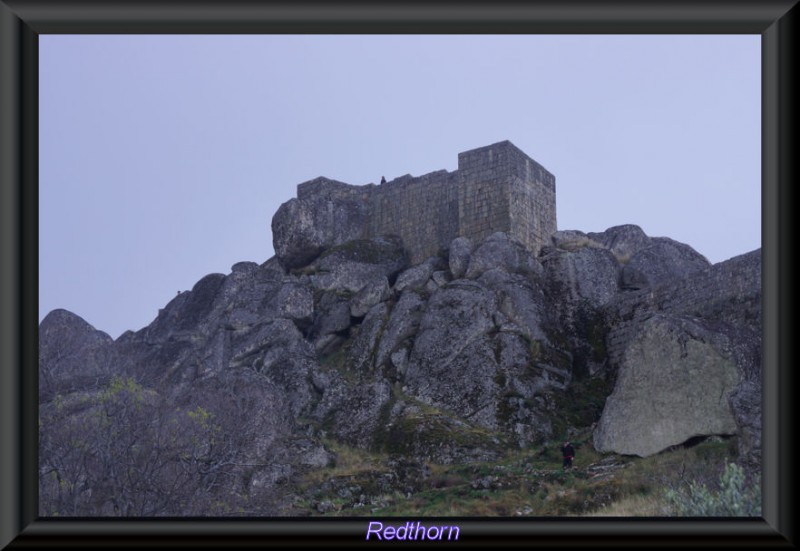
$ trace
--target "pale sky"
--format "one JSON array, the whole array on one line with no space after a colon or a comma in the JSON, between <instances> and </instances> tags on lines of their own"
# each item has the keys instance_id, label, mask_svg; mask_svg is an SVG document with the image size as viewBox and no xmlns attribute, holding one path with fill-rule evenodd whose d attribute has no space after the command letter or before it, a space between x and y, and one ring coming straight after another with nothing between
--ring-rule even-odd
<instances>
[{"instance_id":1,"label":"pale sky","mask_svg":"<svg viewBox=\"0 0 800 551\"><path fill-rule=\"evenodd\" d=\"M39 284L40 320L53 308L66 308L115 338L128 329L137 330L149 324L168 301L209 273L226 273L238 261L264 262L273 255L270 219L281 204L295 196L297 184L320 175L358 185L405 175L457 169L457 153L508 139L556 176L558 228L590 232L629 222L641 226L648 235L669 237L688 244L714 263L761 247L760 96L760 35L501 36L39 36L40 40L40 129Z\"/></svg>"}]
</instances>

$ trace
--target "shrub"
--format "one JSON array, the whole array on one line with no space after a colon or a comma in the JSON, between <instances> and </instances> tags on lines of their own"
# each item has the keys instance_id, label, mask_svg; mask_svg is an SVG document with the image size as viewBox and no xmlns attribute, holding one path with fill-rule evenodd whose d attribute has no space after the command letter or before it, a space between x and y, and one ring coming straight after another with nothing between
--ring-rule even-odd
<instances>
[{"instance_id":1,"label":"shrub","mask_svg":"<svg viewBox=\"0 0 800 551\"><path fill-rule=\"evenodd\" d=\"M709 489L705 484L689 483L687 488L683 490L670 489L666 491L665 497L674 509L676 514L682 516L705 516L709 517L728 516L761 516L761 496L760 483L756 478L749 486L743 469L734 463L728 463L720 478L718 490Z\"/></svg>"}]
</instances>

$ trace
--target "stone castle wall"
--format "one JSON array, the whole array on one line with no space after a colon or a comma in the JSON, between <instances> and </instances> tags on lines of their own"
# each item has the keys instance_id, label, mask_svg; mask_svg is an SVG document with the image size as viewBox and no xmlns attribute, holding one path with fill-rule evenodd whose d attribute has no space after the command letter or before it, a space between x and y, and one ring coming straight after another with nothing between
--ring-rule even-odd
<instances>
[{"instance_id":1,"label":"stone castle wall","mask_svg":"<svg viewBox=\"0 0 800 551\"><path fill-rule=\"evenodd\" d=\"M419 262L447 247L454 238L462 236L478 241L498 231L504 231L536 254L556 229L555 180L553 175L508 141L504 141L458 154L458 170L451 172L441 170L417 177L407 175L380 185L354 186L325 178L318 178L298 185L298 200L323 200L349 204L348 212L357 212L364 221L355 232L351 231L347 235L367 238L389 234L400 235L413 262Z\"/></svg>"},{"instance_id":2,"label":"stone castle wall","mask_svg":"<svg viewBox=\"0 0 800 551\"><path fill-rule=\"evenodd\" d=\"M372 195L372 213L369 237L388 234L399 234L410 254L412 262L418 262L437 253L440 249L449 245L450 241L458 235L458 174L442 170L416 178L405 176L374 188Z\"/></svg>"}]
</instances>

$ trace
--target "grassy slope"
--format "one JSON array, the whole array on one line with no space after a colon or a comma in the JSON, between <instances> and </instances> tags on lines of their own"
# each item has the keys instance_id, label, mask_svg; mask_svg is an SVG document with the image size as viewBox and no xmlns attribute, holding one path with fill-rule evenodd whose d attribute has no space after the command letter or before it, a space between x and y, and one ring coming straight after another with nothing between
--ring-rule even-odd
<instances>
[{"instance_id":1,"label":"grassy slope","mask_svg":"<svg viewBox=\"0 0 800 551\"><path fill-rule=\"evenodd\" d=\"M340 516L380 515L385 516L562 516L589 515L624 516L657 516L673 514L662 495L664 488L678 487L694 480L711 484L718 479L725 461L735 458L734 441L705 442L691 448L680 448L648 458L625 457L612 454L600 455L579 437L575 466L567 472L561 469L557 442L540 449L510 453L500 461L457 465L428 465L429 472L417 491L405 493L397 490L378 495L380 489L375 483L376 478L387 472L386 457L336 445L337 466L313 473L305 480L306 496L296 504L299 509L313 510L313 514ZM367 496L362 501L346 491L331 490L348 486ZM320 482L337 480L344 483L321 489ZM322 500L327 504L322 513L313 507Z\"/></svg>"}]
</instances>

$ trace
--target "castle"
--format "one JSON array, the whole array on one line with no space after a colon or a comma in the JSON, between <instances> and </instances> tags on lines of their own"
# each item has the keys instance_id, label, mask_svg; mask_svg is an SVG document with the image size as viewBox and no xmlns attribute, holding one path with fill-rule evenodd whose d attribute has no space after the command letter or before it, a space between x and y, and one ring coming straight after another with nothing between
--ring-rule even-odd
<instances>
[{"instance_id":1,"label":"castle","mask_svg":"<svg viewBox=\"0 0 800 551\"><path fill-rule=\"evenodd\" d=\"M382 184L355 186L322 177L299 184L296 201L309 206L303 218L313 220L314 233L336 234L326 245L335 245L354 238L368 238L384 235L400 235L413 263L417 263L447 247L455 237L464 236L477 242L497 231L504 231L536 255L556 230L555 177L508 140L458 154L458 170L451 172L442 170L416 177L406 175ZM289 241L302 239L297 235L304 230L296 220L283 231L273 225L277 254L281 256L281 234Z\"/></svg>"}]
</instances>

